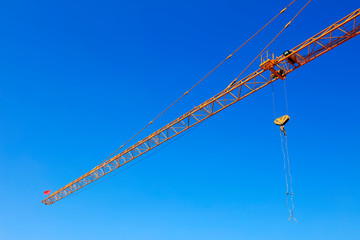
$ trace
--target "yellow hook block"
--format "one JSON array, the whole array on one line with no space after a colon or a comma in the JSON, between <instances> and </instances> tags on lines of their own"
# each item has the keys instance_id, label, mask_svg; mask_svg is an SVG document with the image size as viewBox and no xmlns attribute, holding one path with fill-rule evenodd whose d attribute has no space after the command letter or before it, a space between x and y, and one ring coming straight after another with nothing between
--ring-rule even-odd
<instances>
[{"instance_id":1,"label":"yellow hook block","mask_svg":"<svg viewBox=\"0 0 360 240\"><path fill-rule=\"evenodd\" d=\"M291 118L287 115L283 115L285 116L280 117L276 119L275 119L274 123L279 126L284 126L290 119Z\"/></svg>"}]
</instances>

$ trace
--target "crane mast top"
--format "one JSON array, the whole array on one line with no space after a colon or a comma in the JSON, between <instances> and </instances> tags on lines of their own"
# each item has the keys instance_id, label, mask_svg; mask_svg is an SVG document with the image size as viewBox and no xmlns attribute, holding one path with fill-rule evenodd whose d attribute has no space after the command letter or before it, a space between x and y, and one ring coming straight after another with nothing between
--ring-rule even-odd
<instances>
[{"instance_id":1,"label":"crane mast top","mask_svg":"<svg viewBox=\"0 0 360 240\"><path fill-rule=\"evenodd\" d=\"M221 111L273 82L279 79L285 79L288 74L298 68L354 37L360 34L360 9L356 10L294 48L290 50L286 50L282 55L275 58L273 54L267 53L261 57L261 61L260 68L242 79L232 82L229 86L219 93L168 124L135 144L104 162L82 176L58 190L42 201L45 205L50 205L56 202L104 176L174 137Z\"/></svg>"}]
</instances>

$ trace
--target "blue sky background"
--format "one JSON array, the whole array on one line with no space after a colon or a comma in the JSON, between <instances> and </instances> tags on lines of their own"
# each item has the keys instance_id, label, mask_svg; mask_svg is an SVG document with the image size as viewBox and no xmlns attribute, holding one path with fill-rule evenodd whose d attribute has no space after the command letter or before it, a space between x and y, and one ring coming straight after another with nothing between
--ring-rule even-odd
<instances>
[{"instance_id":1,"label":"blue sky background","mask_svg":"<svg viewBox=\"0 0 360 240\"><path fill-rule=\"evenodd\" d=\"M56 190L93 168L188 89L284 7L290 1L57 1L2 1L0 12L1 47L0 54L0 213L0 240L81 239L171 240L264 239L271 240L294 239L360 239L359 127L360 117L359 37L353 39L288 75L286 82L291 120L287 127L295 196L295 215L300 223L289 222L285 199L285 183L278 128L274 126L271 87L265 88L213 117L138 164L104 181L50 206L41 203L45 189ZM300 0L245 48L240 51L223 67L204 82L143 134L145 136L225 88L305 3ZM313 1L269 49L278 55L302 42L359 7L358 0L346 1ZM285 113L282 85L281 80L274 85L278 117ZM258 61L251 70L257 69Z\"/></svg>"}]
</instances>

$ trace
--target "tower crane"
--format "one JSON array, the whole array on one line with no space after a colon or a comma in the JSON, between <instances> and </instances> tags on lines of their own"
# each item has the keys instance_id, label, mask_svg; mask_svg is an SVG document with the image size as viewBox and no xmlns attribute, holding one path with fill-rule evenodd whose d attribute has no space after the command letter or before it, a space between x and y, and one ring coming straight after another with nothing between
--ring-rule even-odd
<instances>
[{"instance_id":1,"label":"tower crane","mask_svg":"<svg viewBox=\"0 0 360 240\"><path fill-rule=\"evenodd\" d=\"M56 191L41 202L47 205L50 205L73 193L128 163L198 124L266 86L279 79L284 80L288 74L347 41L352 38L360 34L360 9L358 9L323 30L292 49L286 51L281 55L275 58L273 54L266 54L266 56L261 58L261 64L257 70L245 77L232 81L231 84L219 93L194 108L148 136L97 166L92 170Z\"/></svg>"}]
</instances>

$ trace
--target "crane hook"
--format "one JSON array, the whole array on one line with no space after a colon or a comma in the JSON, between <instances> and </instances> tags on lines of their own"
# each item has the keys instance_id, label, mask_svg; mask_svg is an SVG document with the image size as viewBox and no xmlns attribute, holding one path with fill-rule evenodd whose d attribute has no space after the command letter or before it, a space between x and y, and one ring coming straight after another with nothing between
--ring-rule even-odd
<instances>
[{"instance_id":1,"label":"crane hook","mask_svg":"<svg viewBox=\"0 0 360 240\"><path fill-rule=\"evenodd\" d=\"M279 126L280 126L280 131L284 133L284 136L288 135L287 134L284 127L286 123L290 120L290 117L287 115L283 115L285 116L280 117L276 119L275 119L274 123Z\"/></svg>"}]
</instances>

